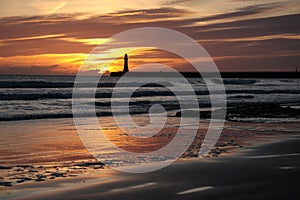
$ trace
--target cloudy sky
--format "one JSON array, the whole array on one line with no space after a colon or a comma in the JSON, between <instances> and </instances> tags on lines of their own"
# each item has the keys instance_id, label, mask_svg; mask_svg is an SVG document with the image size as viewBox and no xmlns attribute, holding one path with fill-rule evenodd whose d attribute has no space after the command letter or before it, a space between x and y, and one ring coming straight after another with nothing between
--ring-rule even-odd
<instances>
[{"instance_id":1,"label":"cloudy sky","mask_svg":"<svg viewBox=\"0 0 300 200\"><path fill-rule=\"evenodd\" d=\"M157 0L153 1L145 0L91 0L87 1L73 0L0 0L0 74L74 74L90 52L98 45L105 44L109 39L113 35L129 29L141 27L163 27L179 31L189 36L200 43L212 57L221 71L294 71L296 66L300 67L300 28L299 24L300 18L300 4L298 0ZM189 71L189 67L175 55L168 52L152 50L146 50L142 52L131 52L130 57L130 67L153 62L166 64L183 71ZM105 70L116 71L121 69L121 62L116 62Z\"/></svg>"}]
</instances>

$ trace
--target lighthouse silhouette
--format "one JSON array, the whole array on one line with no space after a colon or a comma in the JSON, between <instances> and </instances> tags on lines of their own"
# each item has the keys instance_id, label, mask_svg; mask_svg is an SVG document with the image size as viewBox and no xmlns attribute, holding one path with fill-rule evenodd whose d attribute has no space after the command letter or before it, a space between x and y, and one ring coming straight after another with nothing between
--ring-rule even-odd
<instances>
[{"instance_id":1,"label":"lighthouse silhouette","mask_svg":"<svg viewBox=\"0 0 300 200\"><path fill-rule=\"evenodd\" d=\"M129 71L128 68L128 56L129 55L125 54L124 59L124 64L123 73L125 73Z\"/></svg>"}]
</instances>

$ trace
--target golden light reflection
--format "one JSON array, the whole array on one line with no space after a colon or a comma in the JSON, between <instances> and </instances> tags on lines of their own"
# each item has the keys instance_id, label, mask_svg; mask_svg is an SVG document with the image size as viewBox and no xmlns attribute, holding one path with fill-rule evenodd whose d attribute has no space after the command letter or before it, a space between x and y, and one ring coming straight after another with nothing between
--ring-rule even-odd
<instances>
[{"instance_id":1,"label":"golden light reflection","mask_svg":"<svg viewBox=\"0 0 300 200\"><path fill-rule=\"evenodd\" d=\"M164 128L158 133L152 137L146 138L142 138L129 135L118 128L114 129L103 129L101 130L109 140L109 141L114 143L117 146L127 151L139 153L143 153L152 152L162 148L163 147L169 143L173 139L176 134L178 130L178 128Z\"/></svg>"},{"instance_id":2,"label":"golden light reflection","mask_svg":"<svg viewBox=\"0 0 300 200\"><path fill-rule=\"evenodd\" d=\"M41 39L56 38L65 36L65 34L50 34L48 35L40 35L27 37L11 38L3 40L0 40L0 43L3 43L13 41L23 41L28 40Z\"/></svg>"},{"instance_id":3,"label":"golden light reflection","mask_svg":"<svg viewBox=\"0 0 300 200\"><path fill-rule=\"evenodd\" d=\"M0 57L0 62L8 66L20 66L24 67L37 66L44 67L56 65L61 66L63 66L60 71L68 74L72 73L76 73L77 70L87 55L86 54L82 54L76 53L78 54L44 54L25 56L2 57Z\"/></svg>"},{"instance_id":4,"label":"golden light reflection","mask_svg":"<svg viewBox=\"0 0 300 200\"><path fill-rule=\"evenodd\" d=\"M59 40L61 40L71 42L77 42L82 43L86 45L99 45L107 43L113 41L109 38L95 38L83 39L75 38L71 38L65 37L67 38L59 38Z\"/></svg>"}]
</instances>

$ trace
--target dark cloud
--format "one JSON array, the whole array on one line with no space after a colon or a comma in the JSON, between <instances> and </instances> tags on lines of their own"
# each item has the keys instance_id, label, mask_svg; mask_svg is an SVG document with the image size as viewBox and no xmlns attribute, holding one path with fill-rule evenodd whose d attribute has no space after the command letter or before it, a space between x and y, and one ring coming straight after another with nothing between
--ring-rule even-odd
<instances>
[{"instance_id":1,"label":"dark cloud","mask_svg":"<svg viewBox=\"0 0 300 200\"><path fill-rule=\"evenodd\" d=\"M171 0L167 2L162 5L172 5L184 3L188 3L194 1L198 1L196 0Z\"/></svg>"},{"instance_id":2,"label":"dark cloud","mask_svg":"<svg viewBox=\"0 0 300 200\"><path fill-rule=\"evenodd\" d=\"M271 3L267 4L263 4L251 6L244 7L236 11L227 13L210 16L196 19L200 22L201 21L207 21L224 19L231 18L241 17L251 15L262 13L268 10L271 10L275 8L281 7L285 4L281 3Z\"/></svg>"},{"instance_id":3,"label":"dark cloud","mask_svg":"<svg viewBox=\"0 0 300 200\"><path fill-rule=\"evenodd\" d=\"M181 16L185 14L189 14L192 13L192 12L186 9L181 9L169 7L160 7L162 8L149 9L145 9L129 10L125 10L109 14L112 15L120 15L127 16L125 15L133 16L131 15L137 16L137 14L142 14L142 17L149 15L153 16L154 15L167 17L165 16L172 16L170 17L177 16Z\"/></svg>"},{"instance_id":4,"label":"dark cloud","mask_svg":"<svg viewBox=\"0 0 300 200\"><path fill-rule=\"evenodd\" d=\"M275 55L266 54L268 55L255 56L255 57L251 56L245 57L230 58L218 60L215 60L216 63L218 67L222 69L222 71L229 71L233 72L244 71L280 71L278 72L286 71L290 71L294 72L296 66L299 66L299 55L295 56L291 55L291 56L283 54L283 55L278 56L277 54Z\"/></svg>"},{"instance_id":5,"label":"dark cloud","mask_svg":"<svg viewBox=\"0 0 300 200\"><path fill-rule=\"evenodd\" d=\"M84 44L77 42L75 42L60 40L57 38L48 38L44 39L36 39L20 41L13 41L5 43L4 44L3 46L0 46L0 57L8 57L20 55L25 56L43 54L50 54L81 53L88 53L96 46L94 45L90 45Z\"/></svg>"},{"instance_id":6,"label":"dark cloud","mask_svg":"<svg viewBox=\"0 0 300 200\"><path fill-rule=\"evenodd\" d=\"M261 0L231 0L231 2L252 2L259 1Z\"/></svg>"},{"instance_id":7,"label":"dark cloud","mask_svg":"<svg viewBox=\"0 0 300 200\"><path fill-rule=\"evenodd\" d=\"M199 39L204 39L225 38L241 38L248 37L261 36L283 34L292 33L296 34L300 34L300 27L295 24L300 20L300 14L296 14L294 15L290 15L273 17L253 19L243 20L239 20L231 22L221 23L205 26L199 27L197 34Z\"/></svg>"}]
</instances>

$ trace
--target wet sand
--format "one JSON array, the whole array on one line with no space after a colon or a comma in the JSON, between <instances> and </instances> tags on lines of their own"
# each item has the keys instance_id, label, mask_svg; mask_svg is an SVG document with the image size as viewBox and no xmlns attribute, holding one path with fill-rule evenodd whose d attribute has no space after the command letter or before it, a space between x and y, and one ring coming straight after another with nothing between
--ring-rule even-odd
<instances>
[{"instance_id":1,"label":"wet sand","mask_svg":"<svg viewBox=\"0 0 300 200\"><path fill-rule=\"evenodd\" d=\"M298 199L299 195L300 177L300 136L290 136L280 137L275 137L260 138L264 140L274 141L271 143L261 143L253 146L244 148L238 153L232 154L228 156L217 158L194 159L179 161L161 170L155 172L140 174L131 174L123 173L110 169L104 169L100 171L95 171L73 178L51 180L39 183L24 183L1 191L1 199L109 199L220 199Z\"/></svg>"},{"instance_id":2,"label":"wet sand","mask_svg":"<svg viewBox=\"0 0 300 200\"><path fill-rule=\"evenodd\" d=\"M72 119L60 119L58 120L35 120L33 124L29 121L18 121L13 124L9 122L1 122L0 159L0 189L4 190L9 187L30 182L34 182L38 184L44 181L49 181L55 179L73 178L85 174L101 171L113 165L103 165L103 163L94 159L85 148L76 132ZM270 124L256 123L226 122L222 135L208 157L220 157L240 151L244 147L269 140L264 136L278 136L299 134L299 123ZM105 125L104 130L110 138L120 147L128 145L131 150L136 150L142 153L146 150L150 150L164 144L172 139L176 130L175 128L169 128L151 138L151 141L136 140L132 139L115 128L115 124L109 124L111 117L100 118ZM204 121L200 125L197 136L188 150L183 154L181 159L187 160L196 157L206 132L208 123ZM115 152L105 147L105 144L101 144L103 147L102 154L114 160ZM91 127L91 131L95 131Z\"/></svg>"},{"instance_id":3,"label":"wet sand","mask_svg":"<svg viewBox=\"0 0 300 200\"><path fill-rule=\"evenodd\" d=\"M300 138L292 135L299 135L299 123L279 123L275 124L232 122L226 122L223 132L218 142L211 152L208 157L200 160L195 158L205 135L208 123L204 121L200 123L198 133L193 143L177 162L166 168L156 172L143 174L129 174L117 172L101 162L94 159L83 146L71 119L57 119L55 120L35 120L33 124L29 121L20 121L13 124L9 122L1 122L0 159L0 199L53 199L67 196L70 199L85 199L89 197L107 199L117 199L121 195L125 195L124 199L135 199L134 194L140 199L149 199L158 197L170 199L195 199L198 195L212 199L235 199L231 193L238 193L236 199L257 199L259 189L271 198L296 192L293 188L299 185L296 178L299 178L299 150ZM117 129L114 124L110 124L111 117L100 118L105 125L104 129L109 135L110 139L119 145L132 144L137 151L146 149L157 148L154 141L160 141L159 146L173 138L175 129L169 127L166 132L162 132L153 137L150 143L137 140L132 140ZM103 152L109 155L111 150L103 148Z\"/></svg>"}]
</instances>

